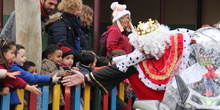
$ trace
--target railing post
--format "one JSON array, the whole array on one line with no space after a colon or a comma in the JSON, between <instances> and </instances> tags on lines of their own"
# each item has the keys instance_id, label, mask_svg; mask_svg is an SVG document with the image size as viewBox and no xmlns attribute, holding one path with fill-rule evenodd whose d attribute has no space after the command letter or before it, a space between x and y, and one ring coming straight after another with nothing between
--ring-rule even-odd
<instances>
[{"instance_id":1,"label":"railing post","mask_svg":"<svg viewBox=\"0 0 220 110\"><path fill-rule=\"evenodd\" d=\"M115 86L111 91L111 110L116 110L116 90L117 90Z\"/></svg>"},{"instance_id":2,"label":"railing post","mask_svg":"<svg viewBox=\"0 0 220 110\"><path fill-rule=\"evenodd\" d=\"M121 82L119 85L119 97L123 102L124 100L124 86L125 88L124 83Z\"/></svg>"},{"instance_id":3,"label":"railing post","mask_svg":"<svg viewBox=\"0 0 220 110\"><path fill-rule=\"evenodd\" d=\"M132 98L128 98L127 102L127 106L128 110L132 110Z\"/></svg>"},{"instance_id":4,"label":"railing post","mask_svg":"<svg viewBox=\"0 0 220 110\"><path fill-rule=\"evenodd\" d=\"M30 92L29 100L28 105L28 109L31 110L36 110L36 104L37 100L36 102L37 97L36 99L37 95L35 94Z\"/></svg>"},{"instance_id":5,"label":"railing post","mask_svg":"<svg viewBox=\"0 0 220 110\"><path fill-rule=\"evenodd\" d=\"M64 102L65 100L64 110L70 110L70 103L71 91L70 87L65 87L64 92Z\"/></svg>"},{"instance_id":6,"label":"railing post","mask_svg":"<svg viewBox=\"0 0 220 110\"><path fill-rule=\"evenodd\" d=\"M55 110L59 110L60 108L60 89L61 91L60 86L59 84L56 85L54 85L53 88L53 96L52 109Z\"/></svg>"},{"instance_id":7,"label":"railing post","mask_svg":"<svg viewBox=\"0 0 220 110\"><path fill-rule=\"evenodd\" d=\"M17 89L16 91L20 100L21 104L17 105L15 108L15 110L23 110L24 108L24 89Z\"/></svg>"},{"instance_id":8,"label":"railing post","mask_svg":"<svg viewBox=\"0 0 220 110\"><path fill-rule=\"evenodd\" d=\"M35 106L36 110L39 110L39 108L42 109L42 98L43 100L42 95L37 95L36 98L36 108ZM43 94L43 89L42 88L44 87L40 86L42 87L37 87Z\"/></svg>"},{"instance_id":9,"label":"railing post","mask_svg":"<svg viewBox=\"0 0 220 110\"><path fill-rule=\"evenodd\" d=\"M93 96L92 107L93 109L97 110L101 110L101 92L96 85L95 87L94 85L92 95Z\"/></svg>"},{"instance_id":10,"label":"railing post","mask_svg":"<svg viewBox=\"0 0 220 110\"><path fill-rule=\"evenodd\" d=\"M10 94L9 92L7 96L4 96L0 95L0 109L3 110L9 110L10 108Z\"/></svg>"},{"instance_id":11,"label":"railing post","mask_svg":"<svg viewBox=\"0 0 220 110\"><path fill-rule=\"evenodd\" d=\"M81 85L76 85L74 88L74 92L75 90L74 95L74 100L75 98L74 105L74 110L80 110L80 106L81 94Z\"/></svg>"},{"instance_id":12,"label":"railing post","mask_svg":"<svg viewBox=\"0 0 220 110\"><path fill-rule=\"evenodd\" d=\"M84 88L84 92L83 90L84 93L83 98L84 96L83 100L84 98L84 105L83 109L86 110L90 110L90 99L91 87L90 86L86 84Z\"/></svg>"},{"instance_id":13,"label":"railing post","mask_svg":"<svg viewBox=\"0 0 220 110\"><path fill-rule=\"evenodd\" d=\"M108 98L109 100L109 94L105 94L107 95L103 95L103 99L102 110L108 110L108 109L109 103L108 105L109 101Z\"/></svg>"},{"instance_id":14,"label":"railing post","mask_svg":"<svg viewBox=\"0 0 220 110\"><path fill-rule=\"evenodd\" d=\"M43 86L42 89L42 102L41 100L42 104L41 102L42 106L42 110L48 110L48 104L49 90L49 86Z\"/></svg>"}]
</instances>

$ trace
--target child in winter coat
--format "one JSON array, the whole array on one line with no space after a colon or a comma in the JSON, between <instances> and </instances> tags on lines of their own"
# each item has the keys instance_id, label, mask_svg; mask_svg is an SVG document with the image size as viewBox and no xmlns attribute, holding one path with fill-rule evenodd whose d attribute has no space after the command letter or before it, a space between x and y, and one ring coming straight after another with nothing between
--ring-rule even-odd
<instances>
[{"instance_id":1,"label":"child in winter coat","mask_svg":"<svg viewBox=\"0 0 220 110\"><path fill-rule=\"evenodd\" d=\"M75 67L73 67L74 61L74 51L70 49L71 48L65 46L61 43L56 44L60 47L63 53L62 58L62 63L61 67L65 70L71 72L71 70L79 70L79 68ZM70 88L71 90L71 94L73 97L71 97L71 103L70 101L71 107L70 109L72 109L70 110L74 109L73 102L74 102L74 98L75 89L72 89L76 87L75 86ZM80 110L82 110L82 103L81 106L80 104L81 108ZM62 88L64 88L63 85Z\"/></svg>"},{"instance_id":2,"label":"child in winter coat","mask_svg":"<svg viewBox=\"0 0 220 110\"><path fill-rule=\"evenodd\" d=\"M79 61L79 65L77 67L80 69L78 70L84 74L88 74L93 71L94 68L96 64L97 60L96 58L96 54L94 52L90 51L84 51L83 53L82 51Z\"/></svg>"},{"instance_id":3,"label":"child in winter coat","mask_svg":"<svg viewBox=\"0 0 220 110\"><path fill-rule=\"evenodd\" d=\"M31 61L25 61L22 68L23 68L23 70L27 71L34 74L37 74L37 68L35 63ZM30 93L27 91L25 91L24 96L24 110L28 110L28 106L29 98ZM37 109L35 110L41 110L42 109L41 104L41 95L39 95L35 98L37 98L36 101L36 105Z\"/></svg>"},{"instance_id":4,"label":"child in winter coat","mask_svg":"<svg viewBox=\"0 0 220 110\"><path fill-rule=\"evenodd\" d=\"M76 70L80 70L76 67L73 67L74 61L74 51L70 49L70 48L65 46L61 43L56 44L60 47L63 53L62 58L62 63L61 67L65 70L69 70L73 69Z\"/></svg>"},{"instance_id":5,"label":"child in winter coat","mask_svg":"<svg viewBox=\"0 0 220 110\"><path fill-rule=\"evenodd\" d=\"M57 73L59 73L56 75L60 77L70 75L70 73L66 71L60 66L62 63L62 57L63 53L61 49L58 45L52 44L48 46L43 52L42 58L43 58L41 70L41 74L46 75L48 75L52 77ZM49 99L49 110L52 106L52 87L50 87L49 92L50 90ZM63 95L61 90L60 99L60 106L62 106L65 104L64 101Z\"/></svg>"},{"instance_id":6,"label":"child in winter coat","mask_svg":"<svg viewBox=\"0 0 220 110\"><path fill-rule=\"evenodd\" d=\"M79 60L79 65L77 67L80 69L78 70L84 74L88 74L93 71L97 61L96 56L96 54L94 52L90 51L85 51L81 53ZM89 83L87 84L91 86L91 87L95 85L93 83ZM81 86L83 87L82 90L83 91L84 91L85 83ZM92 87L91 90L92 92L93 91ZM71 100L71 104L72 102L74 100ZM94 92L90 93L92 94ZM82 95L82 92L81 93ZM83 95L82 96L83 98Z\"/></svg>"}]
</instances>

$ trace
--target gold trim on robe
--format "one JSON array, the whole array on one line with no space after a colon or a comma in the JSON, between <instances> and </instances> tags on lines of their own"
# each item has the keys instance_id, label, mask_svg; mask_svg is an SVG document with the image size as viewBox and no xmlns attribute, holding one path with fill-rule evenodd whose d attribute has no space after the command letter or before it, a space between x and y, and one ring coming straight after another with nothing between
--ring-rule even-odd
<instances>
[{"instance_id":1,"label":"gold trim on robe","mask_svg":"<svg viewBox=\"0 0 220 110\"><path fill-rule=\"evenodd\" d=\"M149 76L150 77L153 79L158 80L163 80L169 78L173 69L174 68L176 63L178 59L178 41L177 36L178 38L177 34L175 35L174 36L174 46L173 44L174 52L174 57L170 59L171 58L166 59L168 60L167 62L169 63L170 61L171 65L171 66L166 67L163 69L163 73L166 73L163 75L159 74L161 73L157 74L154 74L155 72L158 73L157 71L153 71L153 69L149 70L148 66L147 65L148 61L147 63L147 60L143 61L142 62L144 69Z\"/></svg>"}]
</instances>

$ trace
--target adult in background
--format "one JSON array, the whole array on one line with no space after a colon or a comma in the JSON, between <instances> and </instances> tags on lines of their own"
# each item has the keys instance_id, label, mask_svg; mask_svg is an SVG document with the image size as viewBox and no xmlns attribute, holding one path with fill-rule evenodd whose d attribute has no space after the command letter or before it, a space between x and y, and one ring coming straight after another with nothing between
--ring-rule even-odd
<instances>
[{"instance_id":1,"label":"adult in background","mask_svg":"<svg viewBox=\"0 0 220 110\"><path fill-rule=\"evenodd\" d=\"M107 51L106 55L108 56L114 50L123 50L128 54L132 52L132 47L130 43L129 42L128 35L130 30L131 31L133 29L133 25L132 27L130 16L131 18L131 14L129 10L126 10L126 5L117 4L119 3L117 2L113 2L111 5L111 9L113 10L112 17L113 17L112 22L113 23L112 25L107 27L108 31L107 40L107 46L106 44Z\"/></svg>"},{"instance_id":2,"label":"adult in background","mask_svg":"<svg viewBox=\"0 0 220 110\"><path fill-rule=\"evenodd\" d=\"M81 21L82 21L82 25L81 28L84 33L84 34L81 35L81 40L80 38L81 44L81 46L82 50L86 50L89 51L93 50L92 47L93 47L92 44L92 40L90 27L93 21L93 9L87 5L83 5L82 10L80 17Z\"/></svg>"},{"instance_id":3,"label":"adult in background","mask_svg":"<svg viewBox=\"0 0 220 110\"><path fill-rule=\"evenodd\" d=\"M42 35L43 35L45 28L45 24L48 19L49 21L49 16L55 8L57 4L58 0L40 0L41 17L41 23L42 31ZM15 11L13 11L10 16L8 20L3 28L1 33L3 36L4 37L9 38L16 42L16 24L15 15Z\"/></svg>"},{"instance_id":4,"label":"adult in background","mask_svg":"<svg viewBox=\"0 0 220 110\"><path fill-rule=\"evenodd\" d=\"M74 51L75 60L76 62L79 57L79 53L81 52L80 41L80 37L83 33L82 29L81 31L82 22L80 18L79 17L81 13L82 7L83 5L82 0L63 0L59 3L58 8L58 12L52 16L51 16L49 21L46 24L46 30L48 33L48 45L53 44L62 43L63 45L68 47Z\"/></svg>"}]
</instances>

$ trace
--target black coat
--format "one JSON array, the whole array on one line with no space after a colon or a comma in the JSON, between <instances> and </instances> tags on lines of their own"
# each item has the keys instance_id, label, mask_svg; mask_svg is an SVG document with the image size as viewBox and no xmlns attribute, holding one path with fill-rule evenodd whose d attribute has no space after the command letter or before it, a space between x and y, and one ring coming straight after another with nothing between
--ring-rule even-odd
<instances>
[{"instance_id":1,"label":"black coat","mask_svg":"<svg viewBox=\"0 0 220 110\"><path fill-rule=\"evenodd\" d=\"M48 45L52 44L63 43L63 45L68 47L72 49L74 52L74 57L78 59L80 54L79 53L80 51L76 49L76 41L81 39L76 37L77 35L77 31L76 33L74 28L75 28L71 23L67 17L67 14L66 13L62 13L61 19L54 22L48 25L46 25L46 30L48 34Z\"/></svg>"},{"instance_id":2,"label":"black coat","mask_svg":"<svg viewBox=\"0 0 220 110\"><path fill-rule=\"evenodd\" d=\"M93 47L92 44L92 40L90 31L90 27L88 26L84 27L81 27L81 28L84 33L83 35L82 33L80 40L81 38L80 42L81 42L80 46L81 45L82 50L86 50L90 51L94 50L91 48Z\"/></svg>"}]
</instances>

